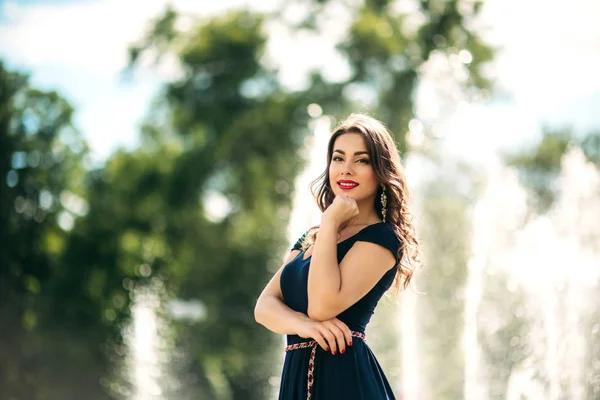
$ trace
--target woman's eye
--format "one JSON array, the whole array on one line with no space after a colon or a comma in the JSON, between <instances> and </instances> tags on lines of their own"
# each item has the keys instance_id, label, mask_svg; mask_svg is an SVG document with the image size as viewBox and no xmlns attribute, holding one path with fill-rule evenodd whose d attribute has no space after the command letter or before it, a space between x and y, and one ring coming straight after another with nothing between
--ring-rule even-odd
<instances>
[{"instance_id":1,"label":"woman's eye","mask_svg":"<svg viewBox=\"0 0 600 400\"><path fill-rule=\"evenodd\" d=\"M333 161L343 161L343 160L342 158L338 156L334 156L333 159Z\"/></svg>"},{"instance_id":2,"label":"woman's eye","mask_svg":"<svg viewBox=\"0 0 600 400\"><path fill-rule=\"evenodd\" d=\"M369 160L367 159L360 159L358 160L357 161L357 162L367 164L369 163Z\"/></svg>"}]
</instances>

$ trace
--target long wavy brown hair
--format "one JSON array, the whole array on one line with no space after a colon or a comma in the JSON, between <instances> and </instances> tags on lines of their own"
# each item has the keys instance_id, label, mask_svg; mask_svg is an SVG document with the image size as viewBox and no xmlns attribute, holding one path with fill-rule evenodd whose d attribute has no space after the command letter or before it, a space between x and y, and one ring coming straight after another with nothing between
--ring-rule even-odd
<instances>
[{"instance_id":1,"label":"long wavy brown hair","mask_svg":"<svg viewBox=\"0 0 600 400\"><path fill-rule=\"evenodd\" d=\"M415 271L422 263L422 256L413 223L413 218L408 206L409 193L398 149L390 131L381 121L364 114L351 114L336 127L328 143L327 156L327 165L324 172L310 184L310 188L322 213L331 205L335 197L329 181L329 167L332 160L333 147L337 138L346 133L358 133L363 136L371 162L379 182L379 187L375 200L374 206L380 217L394 226L395 233L401 244L398 252L399 266L395 280L395 286L405 288L409 285ZM303 247L307 247L314 242L318 229L314 227L309 230ZM384 187L387 196L386 215L382 215L381 193Z\"/></svg>"}]
</instances>

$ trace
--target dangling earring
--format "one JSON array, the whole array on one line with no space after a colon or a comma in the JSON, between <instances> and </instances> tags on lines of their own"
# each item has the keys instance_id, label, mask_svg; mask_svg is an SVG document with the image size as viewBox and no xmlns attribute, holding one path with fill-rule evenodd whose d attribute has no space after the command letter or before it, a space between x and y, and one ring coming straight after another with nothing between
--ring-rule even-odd
<instances>
[{"instance_id":1,"label":"dangling earring","mask_svg":"<svg viewBox=\"0 0 600 400\"><path fill-rule=\"evenodd\" d=\"M382 185L381 202L382 209L381 207L381 209L383 222L386 222L386 218L387 208L386 209L387 203L387 197L385 191L385 186Z\"/></svg>"}]
</instances>

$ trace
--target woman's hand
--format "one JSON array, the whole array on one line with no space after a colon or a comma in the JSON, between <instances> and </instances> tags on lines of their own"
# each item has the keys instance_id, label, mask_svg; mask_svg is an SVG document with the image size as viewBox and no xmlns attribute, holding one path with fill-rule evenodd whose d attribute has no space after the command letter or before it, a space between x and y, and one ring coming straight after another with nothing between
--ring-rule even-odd
<instances>
[{"instance_id":1,"label":"woman's hand","mask_svg":"<svg viewBox=\"0 0 600 400\"><path fill-rule=\"evenodd\" d=\"M338 352L344 355L346 346L352 346L352 337L351 332L347 325L338 319L336 317L328 320L319 322L320 321L308 320L300 325L298 335L303 338L310 338L315 340L324 350L329 351L334 355Z\"/></svg>"},{"instance_id":2,"label":"woman's hand","mask_svg":"<svg viewBox=\"0 0 600 400\"><path fill-rule=\"evenodd\" d=\"M345 195L337 195L332 203L325 211L322 216L322 221L329 221L337 227L343 223L359 215L359 211L358 206L355 200Z\"/></svg>"}]
</instances>

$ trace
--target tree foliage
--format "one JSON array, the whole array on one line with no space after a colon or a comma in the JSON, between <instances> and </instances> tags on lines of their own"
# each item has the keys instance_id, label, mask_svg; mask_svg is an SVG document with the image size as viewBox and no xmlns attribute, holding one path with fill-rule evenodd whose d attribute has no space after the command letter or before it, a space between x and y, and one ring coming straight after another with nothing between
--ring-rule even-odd
<instances>
[{"instance_id":1,"label":"tree foliage","mask_svg":"<svg viewBox=\"0 0 600 400\"><path fill-rule=\"evenodd\" d=\"M101 347L113 331L102 319L105 299L95 295L101 282L88 280L89 272L81 262L70 262L66 256L71 246L70 230L77 219L83 217L88 210L82 183L85 172L83 162L87 148L71 121L73 108L55 92L43 92L30 87L27 76L7 70L0 62L0 174L3 180L0 186L0 242L0 318L2 325L0 336L0 392L9 398L20 399L46 398L51 399L104 399L106 395L98 378L107 372L108 364Z\"/></svg>"}]
</instances>

